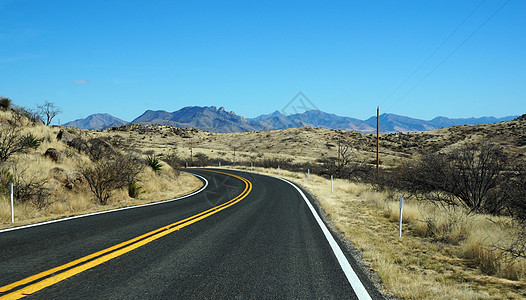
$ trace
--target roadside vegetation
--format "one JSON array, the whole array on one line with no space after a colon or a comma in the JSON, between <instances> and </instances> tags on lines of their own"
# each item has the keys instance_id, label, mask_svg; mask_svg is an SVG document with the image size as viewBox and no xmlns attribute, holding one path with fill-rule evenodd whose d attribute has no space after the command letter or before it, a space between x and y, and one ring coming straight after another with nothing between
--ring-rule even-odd
<instances>
[{"instance_id":1,"label":"roadside vegetation","mask_svg":"<svg viewBox=\"0 0 526 300\"><path fill-rule=\"evenodd\" d=\"M185 173L179 173L179 167L175 170L169 165L165 167L159 160L152 166L148 161L148 154L136 149L111 144L101 139L91 137L83 132L56 126L47 125L60 110L48 101L32 113L30 109L15 106L10 99L0 98L0 228L15 226L67 216L169 199L182 195L199 188L202 184L198 179ZM9 196L9 183L14 184L15 214L15 223L11 224L11 210Z\"/></svg>"},{"instance_id":2,"label":"roadside vegetation","mask_svg":"<svg viewBox=\"0 0 526 300\"><path fill-rule=\"evenodd\" d=\"M223 166L268 173L290 179L302 185L316 196L336 230L342 233L353 246L362 251L365 264L378 275L386 293L405 299L521 299L526 297L526 178L524 157L520 153L508 151L497 142L475 139L424 155L414 155L412 159L382 167L378 175L374 166L366 161L356 160L356 156L348 145L335 143L336 155L311 162L296 162L292 159L278 156L249 157L250 161L230 161L220 156L212 158L200 153L187 162L192 166ZM403 238L398 238L399 200L402 195L405 199L403 214ZM335 191L331 194L329 177L335 177Z\"/></svg>"},{"instance_id":3,"label":"roadside vegetation","mask_svg":"<svg viewBox=\"0 0 526 300\"><path fill-rule=\"evenodd\" d=\"M60 110L48 102L34 110L14 106L11 100L0 97L0 228L11 226L8 187L10 182L15 183L16 225L76 214L169 199L198 188L202 183L194 177L180 171L186 166L193 167L218 166L248 170L280 176L300 184L314 195L335 230L341 233L354 248L360 250L364 263L382 287L385 294L405 299L526 299L526 116L505 123L476 126L461 126L420 133L402 133L382 135L380 139L381 157L379 174L375 167L375 140L373 135L317 128L297 128L266 132L215 134L193 129L148 125L128 125L100 131L81 130L48 125ZM404 196L403 237L398 238L399 198ZM334 176L334 191L331 192L330 176Z\"/></svg>"},{"instance_id":4,"label":"roadside vegetation","mask_svg":"<svg viewBox=\"0 0 526 300\"><path fill-rule=\"evenodd\" d=\"M516 242L517 234L514 218L509 217L468 213L467 209L440 206L430 202L425 202L412 198L404 202L402 239L398 237L399 205L399 194L384 190L379 190L374 184L355 182L343 179L335 179L332 194L330 180L321 176L311 174L308 181L307 174L279 169L280 177L290 180L302 186L314 195L335 230L341 233L354 248L360 250L364 265L372 272L373 281L380 282L381 289L384 294L403 299L523 299L526 295L526 262L524 258L514 257L504 249ZM278 168L257 168L252 170L259 173L278 176ZM240 169L251 170L247 165L235 167Z\"/></svg>"}]
</instances>

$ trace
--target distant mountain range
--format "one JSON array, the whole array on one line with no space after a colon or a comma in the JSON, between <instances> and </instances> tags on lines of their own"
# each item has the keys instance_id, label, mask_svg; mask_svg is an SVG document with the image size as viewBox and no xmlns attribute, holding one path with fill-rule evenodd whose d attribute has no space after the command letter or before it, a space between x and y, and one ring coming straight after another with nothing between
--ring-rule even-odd
<instances>
[{"instance_id":1,"label":"distant mountain range","mask_svg":"<svg viewBox=\"0 0 526 300\"><path fill-rule=\"evenodd\" d=\"M168 125L185 128L196 128L212 132L242 132L272 130L307 126L345 130L353 130L365 133L376 133L376 116L363 120L326 113L318 110L313 110L291 115L286 115L276 111L271 114L263 115L253 118L245 118L232 112L226 111L224 107L217 108L213 106L209 107L192 106L183 108L174 112L169 112L162 110L153 111L148 110L129 123ZM381 114L380 119L380 133L424 131L459 125L488 124L512 120L518 116L511 116L500 118L491 117L450 119L445 117L437 117L429 121L391 114ZM86 118L66 123L64 126L98 130L127 124L127 122L107 114L95 114Z\"/></svg>"},{"instance_id":2,"label":"distant mountain range","mask_svg":"<svg viewBox=\"0 0 526 300\"><path fill-rule=\"evenodd\" d=\"M86 118L73 121L64 124L62 125L66 126L85 129L96 130L100 130L112 127L121 126L129 123L125 121L106 113L99 113L91 115Z\"/></svg>"}]
</instances>

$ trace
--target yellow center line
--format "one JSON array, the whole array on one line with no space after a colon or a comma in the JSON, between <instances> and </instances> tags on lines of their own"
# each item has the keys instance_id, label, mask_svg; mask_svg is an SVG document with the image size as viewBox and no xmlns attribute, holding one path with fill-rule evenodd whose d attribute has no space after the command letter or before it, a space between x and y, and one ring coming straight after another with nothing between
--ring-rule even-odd
<instances>
[{"instance_id":1,"label":"yellow center line","mask_svg":"<svg viewBox=\"0 0 526 300\"><path fill-rule=\"evenodd\" d=\"M0 288L1 293L7 292L17 287L37 280L54 273L73 267L70 269L55 275L3 296L0 299L18 299L36 292L77 274L101 264L140 247L180 229L204 219L237 203L246 197L252 191L252 183L245 178L235 175L218 171L206 170L206 171L224 174L242 180L245 184L245 188L241 194L227 202L175 223L165 226L124 242L60 266L37 274L18 281ZM90 261L88 261L93 258L97 258ZM88 263L80 264L87 261Z\"/></svg>"}]
</instances>

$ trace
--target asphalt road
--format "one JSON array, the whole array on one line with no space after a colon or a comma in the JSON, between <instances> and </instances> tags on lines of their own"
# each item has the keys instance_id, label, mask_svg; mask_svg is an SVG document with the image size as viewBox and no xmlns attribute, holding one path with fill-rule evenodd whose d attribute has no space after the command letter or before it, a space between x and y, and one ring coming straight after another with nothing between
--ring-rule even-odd
<instances>
[{"instance_id":1,"label":"asphalt road","mask_svg":"<svg viewBox=\"0 0 526 300\"><path fill-rule=\"evenodd\" d=\"M342 246L343 254L338 258L308 205L296 188L277 178L243 172L219 170L235 176L206 170L187 170L206 178L208 185L203 191L189 197L161 204L95 215L0 233L0 299L27 297L31 299L259 299L347 299L382 298L359 271L354 273L359 285L363 283L362 290L355 293L356 283L350 284L349 271L342 267L342 259L354 266L353 259Z\"/></svg>"}]
</instances>

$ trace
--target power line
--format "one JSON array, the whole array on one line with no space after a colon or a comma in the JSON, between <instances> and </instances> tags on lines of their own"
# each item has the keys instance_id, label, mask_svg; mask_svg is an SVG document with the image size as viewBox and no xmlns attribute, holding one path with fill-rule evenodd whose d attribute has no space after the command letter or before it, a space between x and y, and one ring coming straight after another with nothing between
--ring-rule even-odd
<instances>
[{"instance_id":1,"label":"power line","mask_svg":"<svg viewBox=\"0 0 526 300\"><path fill-rule=\"evenodd\" d=\"M381 106L383 104L390 98L403 86L430 60L442 47L445 43L449 41L452 36L465 24L467 20L471 18L472 16L480 7L486 0L482 0L471 12L468 16L464 18L462 22L444 39L426 59L395 89L381 102Z\"/></svg>"},{"instance_id":2,"label":"power line","mask_svg":"<svg viewBox=\"0 0 526 300\"><path fill-rule=\"evenodd\" d=\"M404 98L416 88L445 62L468 41L486 24L503 8L512 0L507 0L496 10L483 22L468 36L454 49L439 63L429 72L414 85L404 94L395 101L388 109L390 109L396 104Z\"/></svg>"}]
</instances>

